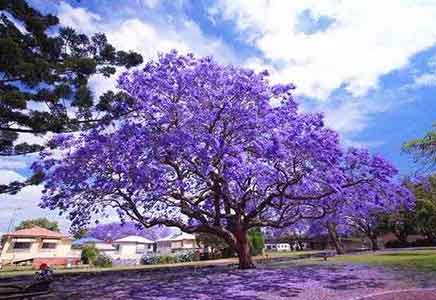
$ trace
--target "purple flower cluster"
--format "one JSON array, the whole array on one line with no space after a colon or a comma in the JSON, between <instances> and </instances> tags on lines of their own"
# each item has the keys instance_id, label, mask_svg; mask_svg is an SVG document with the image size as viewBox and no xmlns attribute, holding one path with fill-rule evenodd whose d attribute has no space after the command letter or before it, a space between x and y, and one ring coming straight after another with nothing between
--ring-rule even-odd
<instances>
[{"instance_id":1,"label":"purple flower cluster","mask_svg":"<svg viewBox=\"0 0 436 300\"><path fill-rule=\"evenodd\" d=\"M162 226L157 225L150 228L143 228L140 224L131 222L123 223L117 223L99 224L89 230L87 236L95 238L101 240L108 241L112 241L131 235L142 236L146 238L154 241L162 238L170 236L172 234L172 230L168 227Z\"/></svg>"}]
</instances>

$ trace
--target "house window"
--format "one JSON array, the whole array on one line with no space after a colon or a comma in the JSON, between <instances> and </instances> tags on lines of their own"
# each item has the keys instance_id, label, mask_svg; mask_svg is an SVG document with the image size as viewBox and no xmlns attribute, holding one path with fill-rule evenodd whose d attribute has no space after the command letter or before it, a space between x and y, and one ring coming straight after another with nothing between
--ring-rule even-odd
<instances>
[{"instance_id":1,"label":"house window","mask_svg":"<svg viewBox=\"0 0 436 300\"><path fill-rule=\"evenodd\" d=\"M30 249L31 245L31 243L29 242L15 242L13 248L16 249Z\"/></svg>"},{"instance_id":2,"label":"house window","mask_svg":"<svg viewBox=\"0 0 436 300\"><path fill-rule=\"evenodd\" d=\"M45 250L51 250L56 248L56 243L45 242L43 243L41 248Z\"/></svg>"},{"instance_id":3,"label":"house window","mask_svg":"<svg viewBox=\"0 0 436 300\"><path fill-rule=\"evenodd\" d=\"M145 245L141 244L137 244L136 247L136 252L137 254L141 254L145 252Z\"/></svg>"},{"instance_id":4,"label":"house window","mask_svg":"<svg viewBox=\"0 0 436 300\"><path fill-rule=\"evenodd\" d=\"M172 242L171 248L176 249L181 248L183 247L183 243L181 242L174 242L173 244Z\"/></svg>"}]
</instances>

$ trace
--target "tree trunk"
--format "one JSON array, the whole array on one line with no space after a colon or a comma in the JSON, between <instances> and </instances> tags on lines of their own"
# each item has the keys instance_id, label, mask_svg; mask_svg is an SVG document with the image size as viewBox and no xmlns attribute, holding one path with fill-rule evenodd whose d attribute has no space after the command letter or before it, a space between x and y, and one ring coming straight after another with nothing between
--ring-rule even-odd
<instances>
[{"instance_id":1,"label":"tree trunk","mask_svg":"<svg viewBox=\"0 0 436 300\"><path fill-rule=\"evenodd\" d=\"M401 233L398 237L398 239L402 244L406 246L408 243L408 235L402 234Z\"/></svg>"},{"instance_id":2,"label":"tree trunk","mask_svg":"<svg viewBox=\"0 0 436 300\"><path fill-rule=\"evenodd\" d=\"M429 241L433 244L435 244L435 239L436 241L435 234L434 236L433 232L424 232L423 234L427 239Z\"/></svg>"},{"instance_id":3,"label":"tree trunk","mask_svg":"<svg viewBox=\"0 0 436 300\"><path fill-rule=\"evenodd\" d=\"M380 249L379 248L377 238L376 236L372 236L371 235L370 240L372 251L376 251Z\"/></svg>"},{"instance_id":4,"label":"tree trunk","mask_svg":"<svg viewBox=\"0 0 436 300\"><path fill-rule=\"evenodd\" d=\"M408 242L408 233L404 231L400 230L394 230L393 232L396 237L402 244L406 245Z\"/></svg>"},{"instance_id":5,"label":"tree trunk","mask_svg":"<svg viewBox=\"0 0 436 300\"><path fill-rule=\"evenodd\" d=\"M247 236L247 232L242 231L238 231L240 232L235 233L236 241L236 250L239 260L239 269L248 269L255 268L255 266L252 259L250 251L250 244Z\"/></svg>"},{"instance_id":6,"label":"tree trunk","mask_svg":"<svg viewBox=\"0 0 436 300\"><path fill-rule=\"evenodd\" d=\"M297 249L295 250L303 251L304 249L304 245L302 240L301 239L297 239Z\"/></svg>"},{"instance_id":7,"label":"tree trunk","mask_svg":"<svg viewBox=\"0 0 436 300\"><path fill-rule=\"evenodd\" d=\"M345 254L345 250L341 242L338 237L336 230L335 225L331 223L328 223L327 225L329 236L335 247L337 254Z\"/></svg>"}]
</instances>

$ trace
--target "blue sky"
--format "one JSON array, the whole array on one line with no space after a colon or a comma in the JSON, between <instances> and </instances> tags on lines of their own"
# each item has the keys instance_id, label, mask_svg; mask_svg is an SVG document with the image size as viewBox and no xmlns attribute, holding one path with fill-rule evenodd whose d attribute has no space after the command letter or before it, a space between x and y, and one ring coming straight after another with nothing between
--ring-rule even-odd
<instances>
[{"instance_id":1,"label":"blue sky","mask_svg":"<svg viewBox=\"0 0 436 300\"><path fill-rule=\"evenodd\" d=\"M31 4L44 12L52 12L59 16L62 24L86 33L104 32L116 48L141 52L146 59L154 57L157 53L175 48L182 52L192 52L199 56L211 55L223 63L271 71L271 82L293 82L297 87L296 97L303 111L323 111L328 125L340 133L344 145L368 147L372 152L381 154L394 163L403 175L411 174L417 168L408 156L401 153L401 143L424 134L436 120L436 36L436 0L356 1L322 0L278 1L259 0L247 1L225 0L216 1L154 0L109 1L105 0L68 1L31 0ZM21 208L16 214L16 221L30 217L44 215L55 218L56 214L37 208L41 187L31 187L17 195L0 197L0 232L7 230L14 208ZM0 160L1 179L3 183L26 176L33 156L23 158ZM90 81L95 95L114 87L114 79L109 80L96 76ZM34 140L32 136L22 136L22 140ZM63 221L64 229L68 224Z\"/></svg>"}]
</instances>

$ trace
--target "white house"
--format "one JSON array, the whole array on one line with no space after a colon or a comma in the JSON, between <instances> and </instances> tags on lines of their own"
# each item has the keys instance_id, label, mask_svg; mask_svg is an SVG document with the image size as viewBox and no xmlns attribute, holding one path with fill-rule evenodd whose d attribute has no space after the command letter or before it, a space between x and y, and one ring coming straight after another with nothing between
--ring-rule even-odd
<instances>
[{"instance_id":1,"label":"white house","mask_svg":"<svg viewBox=\"0 0 436 300\"><path fill-rule=\"evenodd\" d=\"M289 243L268 243L266 244L265 245L265 249L268 251L291 251L291 247Z\"/></svg>"},{"instance_id":2,"label":"white house","mask_svg":"<svg viewBox=\"0 0 436 300\"><path fill-rule=\"evenodd\" d=\"M108 242L89 237L77 240L72 244L77 248L81 248L86 245L93 246L99 250L103 254L111 258L114 264L119 264L128 265L135 264L139 264L142 256L147 253L155 251L155 242L148 239L140 236L131 235L116 240L111 242Z\"/></svg>"},{"instance_id":3,"label":"white house","mask_svg":"<svg viewBox=\"0 0 436 300\"><path fill-rule=\"evenodd\" d=\"M113 241L112 244L115 249L113 253L109 254L113 259L128 260L134 260L138 262L145 253L154 252L154 248L155 242L141 236L130 235L120 239Z\"/></svg>"},{"instance_id":4,"label":"white house","mask_svg":"<svg viewBox=\"0 0 436 300\"><path fill-rule=\"evenodd\" d=\"M201 248L197 243L195 235L182 232L174 235L170 237L164 238L157 240L157 252L161 254L165 254L188 250L196 250Z\"/></svg>"}]
</instances>

